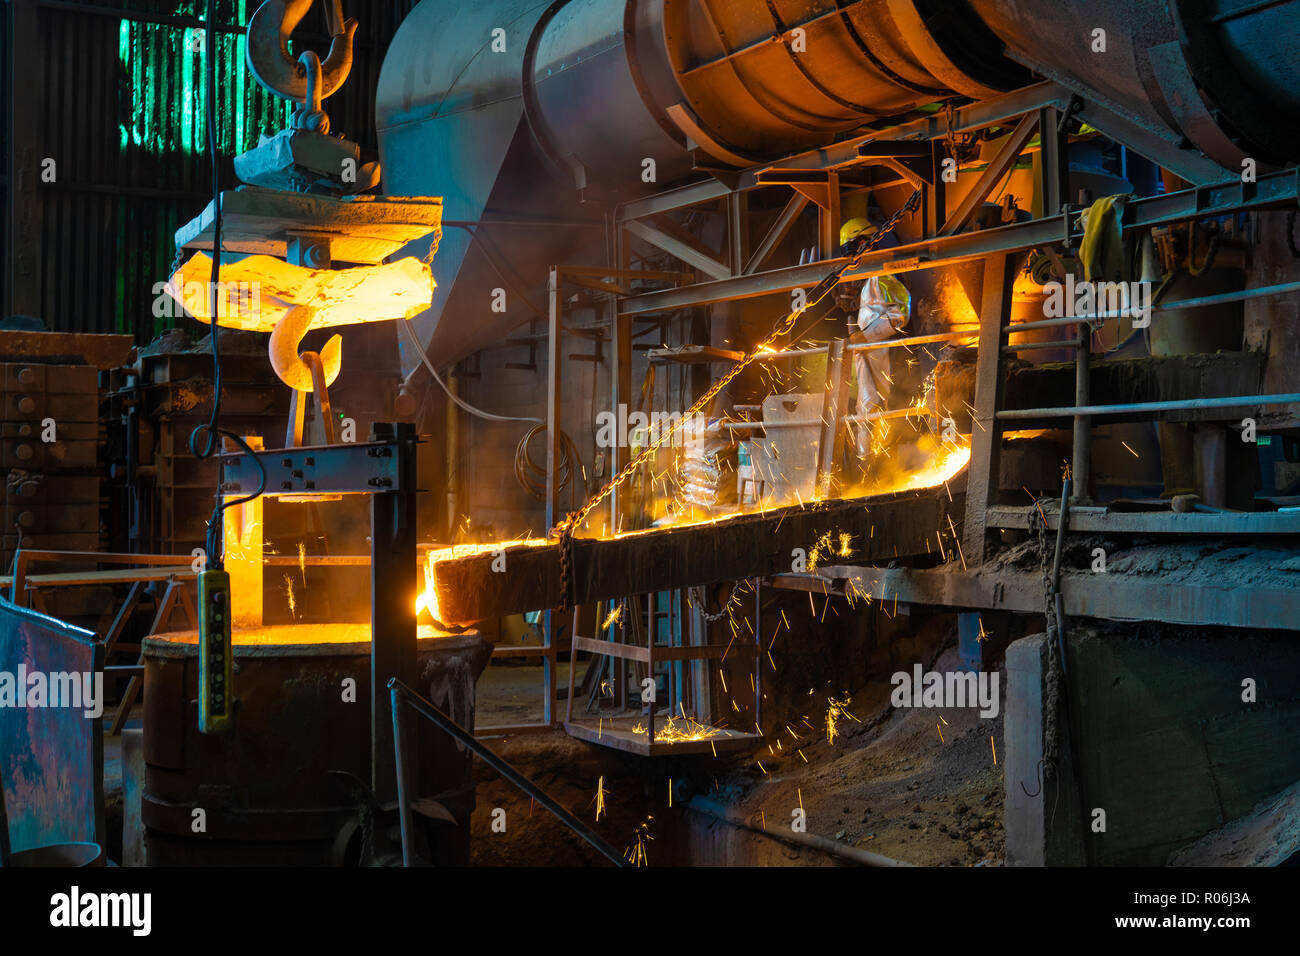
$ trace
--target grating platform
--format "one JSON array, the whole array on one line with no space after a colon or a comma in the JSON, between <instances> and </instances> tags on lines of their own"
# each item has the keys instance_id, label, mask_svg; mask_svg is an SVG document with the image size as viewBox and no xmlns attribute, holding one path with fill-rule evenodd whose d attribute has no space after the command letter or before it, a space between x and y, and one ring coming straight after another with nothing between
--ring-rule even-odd
<instances>
[{"instance_id":1,"label":"grating platform","mask_svg":"<svg viewBox=\"0 0 1300 956\"><path fill-rule=\"evenodd\" d=\"M706 754L721 755L752 750L763 744L763 737L755 732L745 732L721 728L692 721L690 727L692 732L676 734L672 728L680 727L680 721L670 725L668 717L657 717L655 723L655 741L651 741L646 730L648 719L643 715L605 718L585 718L570 720L564 726L567 733L574 738L644 756L658 756L692 754Z\"/></svg>"}]
</instances>

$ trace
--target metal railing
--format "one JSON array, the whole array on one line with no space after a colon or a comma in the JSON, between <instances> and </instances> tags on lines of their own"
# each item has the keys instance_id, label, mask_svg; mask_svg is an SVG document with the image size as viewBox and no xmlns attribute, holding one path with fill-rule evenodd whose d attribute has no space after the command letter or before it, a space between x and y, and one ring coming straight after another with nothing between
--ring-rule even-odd
<instances>
[{"instance_id":1,"label":"metal railing","mask_svg":"<svg viewBox=\"0 0 1300 956\"><path fill-rule=\"evenodd\" d=\"M400 680L393 678L388 681L394 726L397 784L403 865L409 867L416 863L412 842L412 797L414 770L407 745L409 728L403 718L404 704L423 716L469 750L551 813L563 824L618 867L626 867L630 865L621 854L535 784L434 705Z\"/></svg>"}]
</instances>

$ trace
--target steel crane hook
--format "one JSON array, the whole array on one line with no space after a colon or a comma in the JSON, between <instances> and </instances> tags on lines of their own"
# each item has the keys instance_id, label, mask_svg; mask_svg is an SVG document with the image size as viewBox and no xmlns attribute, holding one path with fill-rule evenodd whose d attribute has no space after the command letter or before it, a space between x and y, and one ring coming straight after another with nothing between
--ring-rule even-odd
<instances>
[{"instance_id":1,"label":"steel crane hook","mask_svg":"<svg viewBox=\"0 0 1300 956\"><path fill-rule=\"evenodd\" d=\"M315 312L310 306L298 305L286 312L271 333L268 349L271 364L278 377L288 386L300 392L312 392L314 388L312 364L299 354L298 347L310 327ZM319 362L323 368L324 386L332 385L341 371L341 336L335 333L319 352Z\"/></svg>"},{"instance_id":2,"label":"steel crane hook","mask_svg":"<svg viewBox=\"0 0 1300 956\"><path fill-rule=\"evenodd\" d=\"M290 36L312 5L315 0L266 0L254 13L247 28L247 64L257 81L268 90L284 98L306 103L309 95L308 68L299 60L290 55L287 44ZM342 0L324 0L327 25L331 36L330 52L321 64L320 98L328 97L338 90L348 77L353 63L353 39L358 25L355 19L342 19Z\"/></svg>"}]
</instances>

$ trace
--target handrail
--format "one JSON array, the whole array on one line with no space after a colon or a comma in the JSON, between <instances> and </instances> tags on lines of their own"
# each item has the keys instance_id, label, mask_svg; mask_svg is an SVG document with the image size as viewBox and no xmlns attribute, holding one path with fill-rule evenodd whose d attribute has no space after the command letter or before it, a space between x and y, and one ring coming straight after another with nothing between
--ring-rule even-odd
<instances>
[{"instance_id":1,"label":"handrail","mask_svg":"<svg viewBox=\"0 0 1300 956\"><path fill-rule=\"evenodd\" d=\"M492 768L540 804L571 830L618 867L628 867L628 861L606 842L536 785L430 702L397 678L388 680L394 724L399 810L401 825L404 866L412 865L410 842L410 802L402 742L404 729L400 719L401 711L400 703L404 702L486 762Z\"/></svg>"},{"instance_id":2,"label":"handrail","mask_svg":"<svg viewBox=\"0 0 1300 956\"><path fill-rule=\"evenodd\" d=\"M1300 393L1251 395L1102 405L998 410L994 416L1000 420L1019 420L1058 417L1119 415L1226 408L1248 408L1300 403Z\"/></svg>"}]
</instances>

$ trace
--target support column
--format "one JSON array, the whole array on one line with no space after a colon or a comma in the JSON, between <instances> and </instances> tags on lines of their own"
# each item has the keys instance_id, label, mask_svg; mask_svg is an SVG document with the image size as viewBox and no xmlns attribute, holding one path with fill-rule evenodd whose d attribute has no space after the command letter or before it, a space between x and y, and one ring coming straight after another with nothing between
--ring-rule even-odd
<instances>
[{"instance_id":1,"label":"support column","mask_svg":"<svg viewBox=\"0 0 1300 956\"><path fill-rule=\"evenodd\" d=\"M1004 817L1007 866L1081 866L1087 864L1079 826L1081 810L1068 748L1062 748L1062 756L1049 780L1043 770L1046 713L1047 635L1038 634L1014 642L1007 648L1003 751L1005 788Z\"/></svg>"},{"instance_id":2,"label":"support column","mask_svg":"<svg viewBox=\"0 0 1300 956\"><path fill-rule=\"evenodd\" d=\"M374 423L372 441L399 439L392 452L398 457L396 490L371 494L371 705L372 789L379 803L396 801L396 768L390 695L386 682L395 676L413 687L417 686L417 632L415 606L418 587L417 572L417 513L414 424L406 423Z\"/></svg>"},{"instance_id":3,"label":"support column","mask_svg":"<svg viewBox=\"0 0 1300 956\"><path fill-rule=\"evenodd\" d=\"M549 274L548 285L549 317L547 347L547 444L546 467L546 523L548 531L563 517L558 505L557 470L560 458L560 417L562 409L561 396L561 367L562 309L559 267L552 267Z\"/></svg>"}]
</instances>

